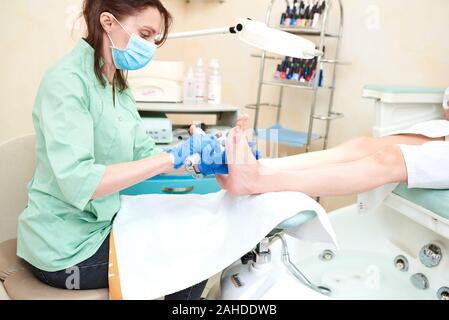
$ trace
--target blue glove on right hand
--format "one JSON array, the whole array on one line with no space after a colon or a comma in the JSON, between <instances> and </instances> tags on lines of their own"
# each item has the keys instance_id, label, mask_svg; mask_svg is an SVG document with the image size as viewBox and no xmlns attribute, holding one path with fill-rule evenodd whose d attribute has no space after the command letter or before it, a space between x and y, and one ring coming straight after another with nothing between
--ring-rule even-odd
<instances>
[{"instance_id":1,"label":"blue glove on right hand","mask_svg":"<svg viewBox=\"0 0 449 320\"><path fill-rule=\"evenodd\" d=\"M184 164L186 158L195 154L202 154L204 149L207 147L213 148L211 149L216 150L217 146L219 147L219 143L216 137L208 134L193 134L188 140L182 143L177 146L170 149L167 152L173 155L174 159L174 168L177 169L181 168Z\"/></svg>"}]
</instances>

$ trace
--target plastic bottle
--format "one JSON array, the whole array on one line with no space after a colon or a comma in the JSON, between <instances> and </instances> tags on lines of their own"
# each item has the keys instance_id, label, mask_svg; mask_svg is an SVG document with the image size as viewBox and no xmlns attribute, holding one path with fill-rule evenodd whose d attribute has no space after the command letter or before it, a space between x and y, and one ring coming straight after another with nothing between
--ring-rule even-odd
<instances>
[{"instance_id":1,"label":"plastic bottle","mask_svg":"<svg viewBox=\"0 0 449 320\"><path fill-rule=\"evenodd\" d=\"M195 96L196 102L200 103L205 101L206 81L206 74L204 70L204 63L202 58L199 58L196 66L194 75L195 81Z\"/></svg>"},{"instance_id":2,"label":"plastic bottle","mask_svg":"<svg viewBox=\"0 0 449 320\"><path fill-rule=\"evenodd\" d=\"M196 84L194 72L192 67L190 67L186 76L184 80L184 102L187 103L191 103L196 101Z\"/></svg>"},{"instance_id":3,"label":"plastic bottle","mask_svg":"<svg viewBox=\"0 0 449 320\"><path fill-rule=\"evenodd\" d=\"M221 103L221 95L222 87L221 82L220 65L218 60L213 58L210 62L209 68L208 87L208 100L209 104L217 105Z\"/></svg>"}]
</instances>

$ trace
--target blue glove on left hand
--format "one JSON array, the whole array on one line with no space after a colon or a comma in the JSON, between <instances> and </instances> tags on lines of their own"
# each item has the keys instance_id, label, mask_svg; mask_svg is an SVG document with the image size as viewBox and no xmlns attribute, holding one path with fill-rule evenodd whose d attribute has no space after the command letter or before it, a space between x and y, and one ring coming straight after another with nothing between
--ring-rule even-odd
<instances>
[{"instance_id":1,"label":"blue glove on left hand","mask_svg":"<svg viewBox=\"0 0 449 320\"><path fill-rule=\"evenodd\" d=\"M202 154L204 149L209 146L212 150L216 150L217 146L219 147L219 143L216 137L208 134L193 134L188 140L182 143L175 147L168 150L167 152L173 155L174 159L174 168L177 169L181 168L184 164L186 158L195 154Z\"/></svg>"}]
</instances>

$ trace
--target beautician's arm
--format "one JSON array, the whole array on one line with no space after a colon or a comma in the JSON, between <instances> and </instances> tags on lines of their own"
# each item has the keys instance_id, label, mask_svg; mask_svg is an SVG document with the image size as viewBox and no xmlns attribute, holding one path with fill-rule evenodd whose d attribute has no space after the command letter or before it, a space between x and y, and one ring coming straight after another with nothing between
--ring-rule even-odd
<instances>
[{"instance_id":1,"label":"beautician's arm","mask_svg":"<svg viewBox=\"0 0 449 320\"><path fill-rule=\"evenodd\" d=\"M213 146L219 143L213 136L204 134L193 134L188 140L174 147L168 152L164 152L131 162L107 166L101 182L94 193L91 199L97 199L120 191L152 177L165 173L173 172L176 169L182 169L185 159L189 156L197 153L202 154L203 150L208 146Z\"/></svg>"},{"instance_id":2,"label":"beautician's arm","mask_svg":"<svg viewBox=\"0 0 449 320\"><path fill-rule=\"evenodd\" d=\"M173 166L173 157L168 153L164 152L141 160L131 162L112 165L106 167L105 173L100 183L92 197L94 200L120 191L139 183L145 180L163 173L168 173L174 171Z\"/></svg>"}]
</instances>

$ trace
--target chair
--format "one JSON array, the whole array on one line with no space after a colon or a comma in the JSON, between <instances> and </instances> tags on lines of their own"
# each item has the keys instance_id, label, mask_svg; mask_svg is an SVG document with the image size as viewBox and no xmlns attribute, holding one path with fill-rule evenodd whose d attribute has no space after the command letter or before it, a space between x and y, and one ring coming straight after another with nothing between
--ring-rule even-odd
<instances>
[{"instance_id":1,"label":"chair","mask_svg":"<svg viewBox=\"0 0 449 320\"><path fill-rule=\"evenodd\" d=\"M0 300L106 300L110 297L107 289L75 291L53 288L37 280L29 270L26 263L16 256L16 247L17 225L18 217L27 205L27 184L33 175L35 167L35 134L13 139L4 143L0 144L0 202L2 206L0 213Z\"/></svg>"}]
</instances>

